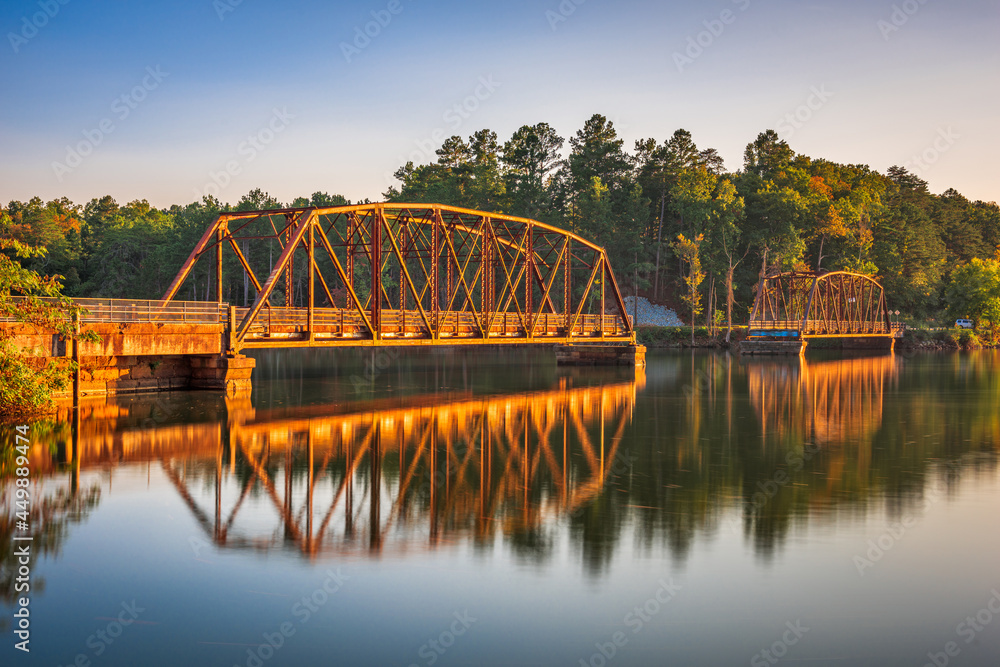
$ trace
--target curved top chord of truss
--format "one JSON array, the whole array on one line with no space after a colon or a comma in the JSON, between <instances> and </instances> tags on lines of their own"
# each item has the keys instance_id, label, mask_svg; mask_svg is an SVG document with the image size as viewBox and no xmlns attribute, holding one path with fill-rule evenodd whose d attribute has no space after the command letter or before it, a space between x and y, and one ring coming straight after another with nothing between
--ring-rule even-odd
<instances>
[{"instance_id":1,"label":"curved top chord of truss","mask_svg":"<svg viewBox=\"0 0 1000 667\"><path fill-rule=\"evenodd\" d=\"M231 311L230 349L311 345L404 344L496 342L570 342L587 338L634 343L634 332L604 249L579 235L534 220L435 204L377 204L222 213L208 228L164 296L168 302L186 288L207 294L214 283L216 302L244 300L243 307ZM197 272L196 264L206 256L214 260L214 271ZM243 273L236 294L224 274Z\"/></svg>"},{"instance_id":2,"label":"curved top chord of truss","mask_svg":"<svg viewBox=\"0 0 1000 667\"><path fill-rule=\"evenodd\" d=\"M758 288L749 326L751 335L766 335L778 331L804 337L893 336L896 328L890 319L883 287L870 276L843 271L829 272L792 272L772 274L763 278Z\"/></svg>"}]
</instances>

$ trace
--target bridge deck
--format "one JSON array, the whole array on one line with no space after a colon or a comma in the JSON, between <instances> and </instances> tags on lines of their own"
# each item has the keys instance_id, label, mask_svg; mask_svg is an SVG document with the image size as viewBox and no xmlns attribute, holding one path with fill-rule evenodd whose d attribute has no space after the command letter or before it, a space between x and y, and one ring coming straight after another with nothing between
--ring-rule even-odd
<instances>
[{"instance_id":1,"label":"bridge deck","mask_svg":"<svg viewBox=\"0 0 1000 667\"><path fill-rule=\"evenodd\" d=\"M546 342L564 342L589 338L630 340L631 335L622 328L620 317L582 314L571 329L566 314L550 313L535 315L533 321L527 323L516 313L495 313L484 318L467 311L438 313L437 321L438 338L433 338L424 324L421 313L416 310L382 310L379 342L389 345L463 344L523 342L530 339L542 339ZM243 344L244 348L313 345L355 345L361 342L374 342L372 334L357 311L344 309L315 309L312 332L310 336L307 309L271 308L264 311L249 330ZM236 308L236 318L241 321L247 309Z\"/></svg>"},{"instance_id":2,"label":"bridge deck","mask_svg":"<svg viewBox=\"0 0 1000 667\"><path fill-rule=\"evenodd\" d=\"M751 322L748 329L750 337L797 337L801 338L876 337L902 338L906 326L901 323L893 323L888 326L880 321L870 321L847 326L823 320L769 320L765 321Z\"/></svg>"},{"instance_id":3,"label":"bridge deck","mask_svg":"<svg viewBox=\"0 0 1000 667\"><path fill-rule=\"evenodd\" d=\"M313 308L311 331L308 308L265 307L249 329L241 347L253 348L336 346L341 347L383 345L402 346L540 343L565 344L580 341L631 342L632 334L624 328L622 319L616 315L547 313L535 314L529 319L516 312L477 313L468 311L444 311L423 314L418 310L381 310L379 334L375 336L356 309L330 308ZM131 324L155 324L159 335L185 334L189 325L218 325L223 332L229 325L230 309L236 322L246 317L249 308L232 308L224 303L105 299L80 299L75 302L86 309L80 320L85 325ZM432 336L423 319L424 314L433 320L437 336ZM0 322L11 322L12 318L0 318Z\"/></svg>"}]
</instances>

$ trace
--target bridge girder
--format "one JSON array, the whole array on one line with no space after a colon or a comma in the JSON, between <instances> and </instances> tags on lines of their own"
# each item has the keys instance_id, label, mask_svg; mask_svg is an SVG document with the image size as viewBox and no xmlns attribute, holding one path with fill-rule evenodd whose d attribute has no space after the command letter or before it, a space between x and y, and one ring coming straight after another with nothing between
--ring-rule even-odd
<instances>
[{"instance_id":1,"label":"bridge girder","mask_svg":"<svg viewBox=\"0 0 1000 667\"><path fill-rule=\"evenodd\" d=\"M222 213L208 228L163 297L170 302L191 278L200 259L211 257L215 270L206 273L206 294L214 277L216 302L224 303L224 268L243 272L245 308L230 309L231 327L228 349L314 345L407 344L480 340L495 342L569 342L589 339L634 342L635 333L604 249L573 233L529 219L432 204L379 204ZM274 303L283 295L283 306Z\"/></svg>"},{"instance_id":2,"label":"bridge girder","mask_svg":"<svg viewBox=\"0 0 1000 667\"><path fill-rule=\"evenodd\" d=\"M771 274L763 278L758 288L749 326L751 332L782 331L797 332L800 337L894 336L894 327L890 318L883 287L870 276L843 271L822 273L808 272L791 272Z\"/></svg>"}]
</instances>

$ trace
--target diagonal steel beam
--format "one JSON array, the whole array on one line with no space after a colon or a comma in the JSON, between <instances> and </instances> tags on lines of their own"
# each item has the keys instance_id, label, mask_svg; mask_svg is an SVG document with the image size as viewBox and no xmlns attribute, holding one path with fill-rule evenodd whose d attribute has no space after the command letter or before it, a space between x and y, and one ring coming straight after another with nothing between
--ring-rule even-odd
<instances>
[{"instance_id":1,"label":"diagonal steel beam","mask_svg":"<svg viewBox=\"0 0 1000 667\"><path fill-rule=\"evenodd\" d=\"M349 281L344 269L336 255L328 239L322 229L319 229L319 237L325 248L329 254L340 277L346 288L351 299L356 309L371 333L374 333L371 322L368 317L368 312L361 303L359 298L353 288L353 283Z\"/></svg>"},{"instance_id":2,"label":"diagonal steel beam","mask_svg":"<svg viewBox=\"0 0 1000 667\"><path fill-rule=\"evenodd\" d=\"M200 258L200 254L207 248L215 236L218 229L227 223L228 217L224 214L218 216L205 232L183 265L164 295L162 301L167 302L171 301L192 270L194 266Z\"/></svg>"},{"instance_id":3,"label":"diagonal steel beam","mask_svg":"<svg viewBox=\"0 0 1000 667\"><path fill-rule=\"evenodd\" d=\"M282 274L290 263L292 256L313 223L315 216L315 209L307 209L299 214L282 253L262 289L258 294L254 304L248 312L237 329L234 339L237 344L242 343L251 325L256 319L264 305L268 300Z\"/></svg>"},{"instance_id":4,"label":"diagonal steel beam","mask_svg":"<svg viewBox=\"0 0 1000 667\"><path fill-rule=\"evenodd\" d=\"M381 223L385 226L384 230L388 236L392 250L400 264L401 269L405 276L407 285L411 293L416 300L417 307L427 329L428 334L432 334L432 326L422 305L415 289L400 248L396 241L395 236L389 228L384 216Z\"/></svg>"}]
</instances>

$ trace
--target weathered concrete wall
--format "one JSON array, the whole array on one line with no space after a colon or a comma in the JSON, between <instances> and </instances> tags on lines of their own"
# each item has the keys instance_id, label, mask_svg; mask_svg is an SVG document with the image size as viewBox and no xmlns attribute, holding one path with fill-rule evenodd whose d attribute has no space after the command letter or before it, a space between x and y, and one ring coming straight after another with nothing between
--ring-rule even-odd
<instances>
[{"instance_id":1,"label":"weathered concrete wall","mask_svg":"<svg viewBox=\"0 0 1000 667\"><path fill-rule=\"evenodd\" d=\"M167 323L99 323L86 325L86 330L95 332L102 338L98 343L80 342L78 351L80 366L80 396L94 396L178 389L197 388L222 390L231 396L249 395L251 375L255 361L244 357L228 358L222 356L224 331L223 325ZM7 328L12 332L15 345L42 359L71 357L71 346L51 332L40 331L31 326L18 325ZM72 396L72 387L62 393Z\"/></svg>"},{"instance_id":2,"label":"weathered concrete wall","mask_svg":"<svg viewBox=\"0 0 1000 667\"><path fill-rule=\"evenodd\" d=\"M82 396L94 396L178 389L185 389L191 387L191 365L190 358L181 356L150 357L134 356L89 356L80 358L80 391ZM72 394L71 386L63 393L68 396Z\"/></svg>"},{"instance_id":3,"label":"weathered concrete wall","mask_svg":"<svg viewBox=\"0 0 1000 667\"><path fill-rule=\"evenodd\" d=\"M220 355L223 351L224 324L143 323L98 323L85 325L84 330L96 332L102 339L96 343L81 342L79 354L83 357L158 356L181 355ZM13 332L13 341L16 346L42 356L65 356L70 352L54 333L41 331L26 325L5 325L6 330Z\"/></svg>"},{"instance_id":4,"label":"weathered concrete wall","mask_svg":"<svg viewBox=\"0 0 1000 667\"><path fill-rule=\"evenodd\" d=\"M639 367L645 367L645 346L639 345L622 346L604 345L558 345L556 349L557 365L576 366L615 365Z\"/></svg>"},{"instance_id":5,"label":"weathered concrete wall","mask_svg":"<svg viewBox=\"0 0 1000 667\"><path fill-rule=\"evenodd\" d=\"M255 364L255 360L240 356L231 358L214 355L135 356L80 357L80 393L82 397L187 389L204 389L224 391L230 397L249 396L251 391L251 375ZM72 396L72 385L56 396L63 399Z\"/></svg>"},{"instance_id":6,"label":"weathered concrete wall","mask_svg":"<svg viewBox=\"0 0 1000 667\"><path fill-rule=\"evenodd\" d=\"M244 357L227 358L223 356L224 325L169 323L97 323L85 325L85 330L97 333L102 339L98 342L80 342L78 351L80 367L80 396L92 396L194 388L226 391L229 396L248 396L251 388L250 378L255 362ZM53 358L71 358L73 348L52 332L46 332L27 325L7 325L7 329L12 332L14 344L42 360ZM73 396L70 387L59 396Z\"/></svg>"}]
</instances>

